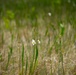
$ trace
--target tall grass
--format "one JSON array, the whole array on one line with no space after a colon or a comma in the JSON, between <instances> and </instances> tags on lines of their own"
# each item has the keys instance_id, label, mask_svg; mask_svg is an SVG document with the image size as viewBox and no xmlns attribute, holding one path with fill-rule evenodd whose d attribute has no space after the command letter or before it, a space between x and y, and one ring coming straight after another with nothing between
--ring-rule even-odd
<instances>
[{"instance_id":1,"label":"tall grass","mask_svg":"<svg viewBox=\"0 0 76 75\"><path fill-rule=\"evenodd\" d=\"M6 67L6 71L8 68L9 64L13 51L13 35L12 33L11 40L11 46L9 46L8 58L8 61Z\"/></svg>"},{"instance_id":2,"label":"tall grass","mask_svg":"<svg viewBox=\"0 0 76 75\"><path fill-rule=\"evenodd\" d=\"M64 56L64 52L68 52L64 50L65 48L63 50L64 42L63 38L67 36L63 35L65 34L65 27L66 27L63 23L59 23L59 26L57 21L56 25L53 25L51 21L53 19L47 20L46 19L47 16L45 11L45 14L42 19L44 20L45 18L45 21L41 22L41 24L42 28L40 28L40 26L38 22L38 17L39 19L41 18L37 16L39 16L37 10L35 6L32 6L31 10L30 10L26 12L30 12L26 14L28 15L27 17L27 19L25 14L22 14L25 21L29 21L28 20L28 18L30 23L25 23L23 28L22 28L19 27L22 27L22 21L24 19L19 20L18 20L19 18L16 19L16 31L18 32L15 32L13 26L11 24L11 20L15 19L13 18L15 17L13 12L9 11L7 11L7 15L4 17L3 18L5 24L4 25L4 29L3 27L4 31L6 28L6 32L10 32L11 36L11 43L9 47L9 50L7 58L6 66L6 70L9 71L10 66L11 68L10 64L13 63L13 73L12 75L16 75L16 74L21 75L42 75L40 74L49 75L67 75L66 72L67 71L63 69L66 68L64 61L64 58L67 56ZM19 34L18 39L13 37L17 35L17 33L20 33L20 30L21 29L21 31L23 31L22 29L25 29L26 30L25 33L29 33L26 36L27 36L27 40L26 37L24 37L25 42L21 42L22 35L24 35L26 34L21 33L23 34ZM12 56L14 56L14 55L13 51L14 52L16 53L19 58L19 61L15 61L14 57L12 60ZM18 43L21 44L19 51L19 56L18 56L17 49L15 51L14 49L18 47ZM4 33L2 33L2 40L1 38L3 44L5 42L4 39ZM32 38L35 42L36 43L32 45L31 43L30 43ZM19 68L19 73L17 73L15 74L15 70L18 68ZM39 45L38 46L38 41L40 37L41 44ZM2 55L0 52L0 60L2 60ZM54 59L57 61L52 61L54 60L53 57L53 53L55 58L56 57L57 59ZM48 4L50 3L45 0L44 5L46 5L46 1L47 3ZM45 57L47 61L45 63L44 59ZM3 48L6 48L6 46L5 44ZM49 70L48 66L49 64L50 68ZM60 20L61 16L58 20L56 21ZM20 42L17 43L17 41L21 41ZM30 48L27 48L27 44L28 46ZM16 63L16 69L15 69L15 65ZM15 41L15 46L13 46L14 44ZM50 21L50 23L48 22L46 21ZM29 29L26 29L26 25L27 27L27 28ZM40 1L43 2L43 0ZM55 14L53 13L52 13L53 15ZM52 18L52 16L49 17ZM29 26L31 27L29 28L28 28ZM67 27L66 30L67 32ZM47 59L50 58L49 60ZM68 58L66 61L67 62ZM41 15L43 15L42 13ZM54 16L53 18L55 18ZM52 31L52 35L51 34ZM6 38L5 40L7 40ZM46 41L47 39L47 43ZM10 42L9 40L8 42ZM25 19L26 17L26 20ZM75 25L74 26L75 28ZM40 33L39 31L40 30ZM13 33L14 32L16 33ZM52 40L51 38L52 37ZM57 57L56 56L57 54ZM11 62L12 61L14 62ZM17 65L18 63L18 66Z\"/></svg>"},{"instance_id":3,"label":"tall grass","mask_svg":"<svg viewBox=\"0 0 76 75\"><path fill-rule=\"evenodd\" d=\"M8 55L8 59L6 67L6 71L8 68L9 64L12 54L13 48L11 47L9 47L10 52L9 50Z\"/></svg>"},{"instance_id":4,"label":"tall grass","mask_svg":"<svg viewBox=\"0 0 76 75\"><path fill-rule=\"evenodd\" d=\"M26 55L26 59L25 70L25 75L29 74L28 73L28 57Z\"/></svg>"},{"instance_id":5,"label":"tall grass","mask_svg":"<svg viewBox=\"0 0 76 75\"><path fill-rule=\"evenodd\" d=\"M55 54L56 54L58 59L55 59L58 61L54 63L52 59L50 62L50 68L49 72L50 70L49 74L51 75L53 75L56 69L57 71L56 73L59 75L66 75L64 68L64 55L63 44L63 40L65 32L65 27L64 25L60 23L59 25L59 29L57 29L57 32L53 32L54 33L53 39L53 43L51 45L50 43L51 39L50 36L51 38L50 33L50 29L49 31L50 27L49 29L50 26L47 27L43 36L45 36L45 39L47 36L48 42L47 40L46 49L45 47L46 52L45 55L47 56L41 55L41 59L43 59L45 57L53 58L52 55L55 50ZM39 46L37 41L38 41L39 36L38 35L38 26L36 30L35 27L37 26L33 27L34 28L34 32L32 36L35 40L34 40L36 43L34 45L28 46L30 47L29 50L30 48L32 49L28 51L28 50L27 48L27 52L25 48L27 47L24 47L25 43L20 42L18 42L22 44L21 47L21 52L19 48L19 66L18 66L20 73L19 71L19 75L33 75L38 74L36 75L42 74L40 70L39 72L39 63L41 63L41 62L39 62L43 60L39 60L40 54L39 54L40 52L39 51L43 52L44 47L43 50L41 46L42 46L41 44L39 48ZM13 50L13 46L14 36L12 32L11 34L11 45L9 46L8 59L6 66L6 70L8 71L10 66L11 60L13 60L13 75L15 75L15 67L14 67L16 62L14 61L16 60L12 59L12 55L14 55L13 52L14 51L16 50ZM43 71L47 71L45 72L46 74L44 75L47 75L48 74L48 70L46 64L46 62L43 62L44 64L44 69L40 69ZM53 68L55 63L56 65L57 63L56 67L57 66L55 70ZM2 59L2 55L0 55L0 59ZM29 52L29 54L28 56L26 53ZM17 39L17 40L21 40L19 39L21 38ZM56 29L52 30L54 31ZM41 66L42 68L42 65Z\"/></svg>"},{"instance_id":6,"label":"tall grass","mask_svg":"<svg viewBox=\"0 0 76 75\"><path fill-rule=\"evenodd\" d=\"M24 75L24 64L25 66L24 61L24 44L22 44L22 75Z\"/></svg>"},{"instance_id":7,"label":"tall grass","mask_svg":"<svg viewBox=\"0 0 76 75\"><path fill-rule=\"evenodd\" d=\"M60 31L59 29L59 34L57 35L55 43L56 44L55 47L56 45L55 49L56 47L56 52L58 55L58 61L59 59L58 64L58 75L62 75L60 74L65 75L64 71L64 67L63 62L64 64L63 57L63 53L62 44L62 40L64 33L64 29L65 29L63 24L60 24L59 27Z\"/></svg>"},{"instance_id":8,"label":"tall grass","mask_svg":"<svg viewBox=\"0 0 76 75\"><path fill-rule=\"evenodd\" d=\"M38 47L39 46L35 45L33 51L33 57L30 59L32 59L30 63L29 74L29 75L33 75L35 70L37 66L38 60Z\"/></svg>"}]
</instances>

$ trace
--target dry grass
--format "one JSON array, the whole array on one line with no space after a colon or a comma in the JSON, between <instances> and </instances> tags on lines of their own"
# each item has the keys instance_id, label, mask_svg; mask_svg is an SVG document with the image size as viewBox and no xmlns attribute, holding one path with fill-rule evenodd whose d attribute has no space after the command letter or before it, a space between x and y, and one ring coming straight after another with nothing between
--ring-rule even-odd
<instances>
[{"instance_id":1,"label":"dry grass","mask_svg":"<svg viewBox=\"0 0 76 75\"><path fill-rule=\"evenodd\" d=\"M38 29L38 33L36 36L36 30L34 31L35 28L27 26L23 28L11 30L14 38L12 43L11 41L11 32L7 30L3 30L4 38L4 43L0 45L3 45L1 46L0 47L0 53L2 56L0 59L0 75L21 75L22 73L21 68L22 70L21 63L22 65L21 60L22 44L23 41L24 45L25 50L24 48L25 56L24 61L26 61L26 54L28 57L28 64L30 64L32 57L33 47L32 43L32 39L40 40L40 42L42 43L38 44L39 57L38 55L38 63L36 69L34 71L34 75L51 75L51 71L52 71L52 75L58 75L58 68L60 69L59 74L62 75L62 71L61 62L59 64L58 60L59 61L58 55L55 51L55 47L53 47L51 55L49 52L48 54L48 51L52 45L55 39L54 38L55 34L57 36L59 32L58 33L58 29L57 28L54 32L54 30L51 29L53 28L47 27L43 19L42 18L38 19L38 25L39 23ZM65 32L63 37L62 38L63 42L62 40L63 46L62 44L63 58L63 63L64 71L65 75L76 75L76 48L74 42L75 44L74 34L76 33L73 33L73 29L71 25L65 25ZM13 52L10 59L8 67L7 71L6 69L6 66L8 59L9 46L11 46L11 42L12 44L13 50ZM0 35L0 42L1 44L2 37L1 32ZM46 31L46 27L48 28L48 31L46 35L45 36ZM28 68L27 75L29 75L29 65ZM25 67L24 65L24 69L25 71ZM49 37L48 35L49 33Z\"/></svg>"}]
</instances>

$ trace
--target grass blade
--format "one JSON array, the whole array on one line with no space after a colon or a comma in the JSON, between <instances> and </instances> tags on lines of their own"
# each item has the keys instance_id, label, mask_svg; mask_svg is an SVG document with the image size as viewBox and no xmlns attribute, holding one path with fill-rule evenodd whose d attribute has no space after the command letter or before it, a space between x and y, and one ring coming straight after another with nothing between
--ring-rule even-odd
<instances>
[{"instance_id":1,"label":"grass blade","mask_svg":"<svg viewBox=\"0 0 76 75\"><path fill-rule=\"evenodd\" d=\"M27 75L28 63L28 57L26 57L26 64L25 75Z\"/></svg>"},{"instance_id":2,"label":"grass blade","mask_svg":"<svg viewBox=\"0 0 76 75\"><path fill-rule=\"evenodd\" d=\"M24 70L23 66L24 68L24 44L22 42L22 75L23 75Z\"/></svg>"},{"instance_id":3,"label":"grass blade","mask_svg":"<svg viewBox=\"0 0 76 75\"><path fill-rule=\"evenodd\" d=\"M35 63L36 63L38 56L38 47L36 45L36 52L35 59Z\"/></svg>"},{"instance_id":4,"label":"grass blade","mask_svg":"<svg viewBox=\"0 0 76 75\"><path fill-rule=\"evenodd\" d=\"M8 68L9 62L11 58L13 49L13 47L9 47L10 51L9 53L8 51L8 61L6 67L6 71Z\"/></svg>"}]
</instances>

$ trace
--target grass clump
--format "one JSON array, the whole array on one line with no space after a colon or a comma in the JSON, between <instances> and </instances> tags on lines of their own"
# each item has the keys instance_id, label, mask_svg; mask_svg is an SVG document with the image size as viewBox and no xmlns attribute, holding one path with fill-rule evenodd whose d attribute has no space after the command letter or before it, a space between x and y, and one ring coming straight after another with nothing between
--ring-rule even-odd
<instances>
[{"instance_id":1,"label":"grass clump","mask_svg":"<svg viewBox=\"0 0 76 75\"><path fill-rule=\"evenodd\" d=\"M0 69L0 70L4 72L3 75L71 75L69 74L70 72L73 73L75 75L75 68L73 71L73 67L74 69L76 63L75 62L76 57L75 50L75 30L73 29L75 26L74 24L73 27L70 23L68 24L65 20L64 22L63 17L60 17L60 15L55 15L53 18L54 13L50 13L49 15L51 16L48 16L48 13L44 12L41 13L43 14L39 14L36 9L37 8L33 6L33 9L32 7L31 12L27 13L27 16L23 14L24 16L23 18L19 19L19 18L17 19L12 11L7 11L7 15L2 19L4 23L3 26L1 24L1 30L0 30L2 33L0 37L2 41L0 41L0 45L3 44L3 45L2 49L0 46L0 66L5 63ZM1 68L4 66L7 68L5 69ZM55 19L56 21L52 20ZM14 23L10 22L13 21ZM63 14L64 16L66 15L64 14ZM9 50L9 51L6 50L10 49ZM60 21L61 18L61 23ZM4 59L3 61L1 60ZM57 17L59 16L59 18ZM8 47L9 45L9 49Z\"/></svg>"}]
</instances>

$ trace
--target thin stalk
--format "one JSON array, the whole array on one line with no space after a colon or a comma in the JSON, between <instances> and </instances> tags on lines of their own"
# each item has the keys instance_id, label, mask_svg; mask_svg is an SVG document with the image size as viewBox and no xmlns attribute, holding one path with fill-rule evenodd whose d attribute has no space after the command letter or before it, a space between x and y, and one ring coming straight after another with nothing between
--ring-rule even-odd
<instances>
[{"instance_id":1,"label":"thin stalk","mask_svg":"<svg viewBox=\"0 0 76 75\"><path fill-rule=\"evenodd\" d=\"M24 44L22 42L22 75L24 74Z\"/></svg>"},{"instance_id":2,"label":"thin stalk","mask_svg":"<svg viewBox=\"0 0 76 75\"><path fill-rule=\"evenodd\" d=\"M53 75L52 72L52 60L51 62L51 74L49 75Z\"/></svg>"},{"instance_id":3,"label":"thin stalk","mask_svg":"<svg viewBox=\"0 0 76 75\"><path fill-rule=\"evenodd\" d=\"M34 47L33 53L33 57L32 60L30 64L30 68L29 75L33 75L37 65L38 53L38 48L36 44Z\"/></svg>"},{"instance_id":4,"label":"thin stalk","mask_svg":"<svg viewBox=\"0 0 76 75\"><path fill-rule=\"evenodd\" d=\"M8 67L12 54L13 49L14 48L10 47L9 46L10 52L8 52L8 61L6 67L6 69L7 71Z\"/></svg>"},{"instance_id":5,"label":"thin stalk","mask_svg":"<svg viewBox=\"0 0 76 75\"><path fill-rule=\"evenodd\" d=\"M28 57L26 55L26 61L25 68L26 66L25 71L25 75L27 75L28 63Z\"/></svg>"},{"instance_id":6,"label":"thin stalk","mask_svg":"<svg viewBox=\"0 0 76 75\"><path fill-rule=\"evenodd\" d=\"M20 58L21 60L20 55L20 50L19 48L19 75L20 75L21 71L20 70L21 65L20 64L21 64L20 61L21 61Z\"/></svg>"},{"instance_id":7,"label":"thin stalk","mask_svg":"<svg viewBox=\"0 0 76 75\"><path fill-rule=\"evenodd\" d=\"M11 46L9 48L10 52L8 52L8 61L6 67L6 71L8 68L8 66L13 52L13 35L12 33L11 40Z\"/></svg>"}]
</instances>

